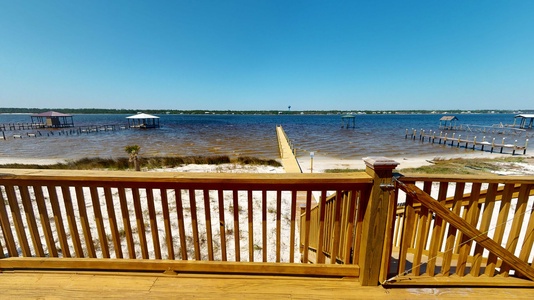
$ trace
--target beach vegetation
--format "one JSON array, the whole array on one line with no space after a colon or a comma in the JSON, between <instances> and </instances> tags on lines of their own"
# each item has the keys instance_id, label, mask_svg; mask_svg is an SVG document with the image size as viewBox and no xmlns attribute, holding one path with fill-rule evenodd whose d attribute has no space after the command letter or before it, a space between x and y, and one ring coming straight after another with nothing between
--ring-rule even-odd
<instances>
[{"instance_id":1,"label":"beach vegetation","mask_svg":"<svg viewBox=\"0 0 534 300\"><path fill-rule=\"evenodd\" d=\"M228 156L218 155L216 156L177 156L155 157L138 157L139 164L144 166L145 169L171 168L189 164L210 164L217 165L234 163L238 164L257 165L265 165L279 167L282 165L277 161L272 159L263 159L251 157L239 157L233 160ZM68 161L64 163L60 163L48 165L30 164L6 164L0 165L1 168L26 169L59 169L82 170L127 170L129 167L129 158L125 157L119 158L106 158L95 157L91 158L84 158L77 160Z\"/></svg>"},{"instance_id":2,"label":"beach vegetation","mask_svg":"<svg viewBox=\"0 0 534 300\"><path fill-rule=\"evenodd\" d=\"M135 172L136 171L140 171L139 154L141 147L138 145L129 145L125 147L125 151L129 154L129 161L134 163Z\"/></svg>"},{"instance_id":3,"label":"beach vegetation","mask_svg":"<svg viewBox=\"0 0 534 300\"><path fill-rule=\"evenodd\" d=\"M463 158L447 159L435 159L432 161L432 165L413 168L408 168L402 169L402 173L412 173L435 174L464 174L468 175L470 174L474 175L479 174L490 173L504 169L503 168L503 164L507 164L520 163L525 161L525 157L505 157L507 158L483 159L467 159Z\"/></svg>"}]
</instances>

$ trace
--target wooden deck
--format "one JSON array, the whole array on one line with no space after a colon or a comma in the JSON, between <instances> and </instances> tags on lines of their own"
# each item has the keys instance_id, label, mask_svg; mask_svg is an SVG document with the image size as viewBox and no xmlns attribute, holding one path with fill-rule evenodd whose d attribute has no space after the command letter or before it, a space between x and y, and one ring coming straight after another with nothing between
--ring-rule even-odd
<instances>
[{"instance_id":1,"label":"wooden deck","mask_svg":"<svg viewBox=\"0 0 534 300\"><path fill-rule=\"evenodd\" d=\"M0 287L4 291L0 298L126 298L279 299L371 299L488 298L534 298L534 270L532 263L534 244L534 177L494 176L392 175L396 162L383 158L367 158L366 172L337 174L204 174L4 169L0 172ZM297 213L298 194L305 194L305 206Z\"/></svg>"},{"instance_id":2,"label":"wooden deck","mask_svg":"<svg viewBox=\"0 0 534 300\"><path fill-rule=\"evenodd\" d=\"M467 299L533 299L534 289L514 288L385 288L379 286L361 286L357 279L345 278L313 278L270 276L214 275L204 274L169 275L161 274L95 272L5 272L0 274L1 299L32 299L41 298L66 299L79 298L83 299L106 298L151 299L157 298L176 299L456 299L460 298Z\"/></svg>"}]
</instances>

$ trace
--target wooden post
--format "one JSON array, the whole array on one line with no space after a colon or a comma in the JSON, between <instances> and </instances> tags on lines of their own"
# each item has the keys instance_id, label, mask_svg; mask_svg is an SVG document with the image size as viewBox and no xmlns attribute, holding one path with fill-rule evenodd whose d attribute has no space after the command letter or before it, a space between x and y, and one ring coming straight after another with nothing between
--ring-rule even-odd
<instances>
[{"instance_id":1,"label":"wooden post","mask_svg":"<svg viewBox=\"0 0 534 300\"><path fill-rule=\"evenodd\" d=\"M381 266L389 260L383 257L384 242L386 234L386 227L388 215L388 202L390 198L390 192L393 188L392 181L392 172L399 163L384 157L368 157L363 159L366 165L366 173L373 177L373 184L363 217L361 243L359 259L360 273L360 281L363 286L375 286L379 284Z\"/></svg>"}]
</instances>

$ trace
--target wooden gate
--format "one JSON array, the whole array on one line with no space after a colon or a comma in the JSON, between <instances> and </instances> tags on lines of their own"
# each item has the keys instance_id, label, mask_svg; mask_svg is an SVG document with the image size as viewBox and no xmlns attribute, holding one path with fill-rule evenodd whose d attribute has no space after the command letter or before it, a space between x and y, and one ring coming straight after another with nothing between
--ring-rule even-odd
<instances>
[{"instance_id":1,"label":"wooden gate","mask_svg":"<svg viewBox=\"0 0 534 300\"><path fill-rule=\"evenodd\" d=\"M390 272L381 278L383 284L389 286L423 285L474 286L534 286L534 269L531 265L533 260L534 228L534 177L502 177L494 176L483 178L472 176L405 176L396 179L396 191L390 200L398 207L390 216L385 251L389 252L391 259L384 262Z\"/></svg>"}]
</instances>

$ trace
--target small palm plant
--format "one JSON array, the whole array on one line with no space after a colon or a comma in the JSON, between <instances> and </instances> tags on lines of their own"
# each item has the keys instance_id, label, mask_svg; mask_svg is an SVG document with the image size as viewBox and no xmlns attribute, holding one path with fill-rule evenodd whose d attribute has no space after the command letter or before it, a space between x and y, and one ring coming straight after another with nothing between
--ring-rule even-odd
<instances>
[{"instance_id":1,"label":"small palm plant","mask_svg":"<svg viewBox=\"0 0 534 300\"><path fill-rule=\"evenodd\" d=\"M129 154L129 161L134 163L134 166L136 171L140 171L140 166L138 157L141 147L137 145L129 145L125 147L125 151Z\"/></svg>"}]
</instances>

